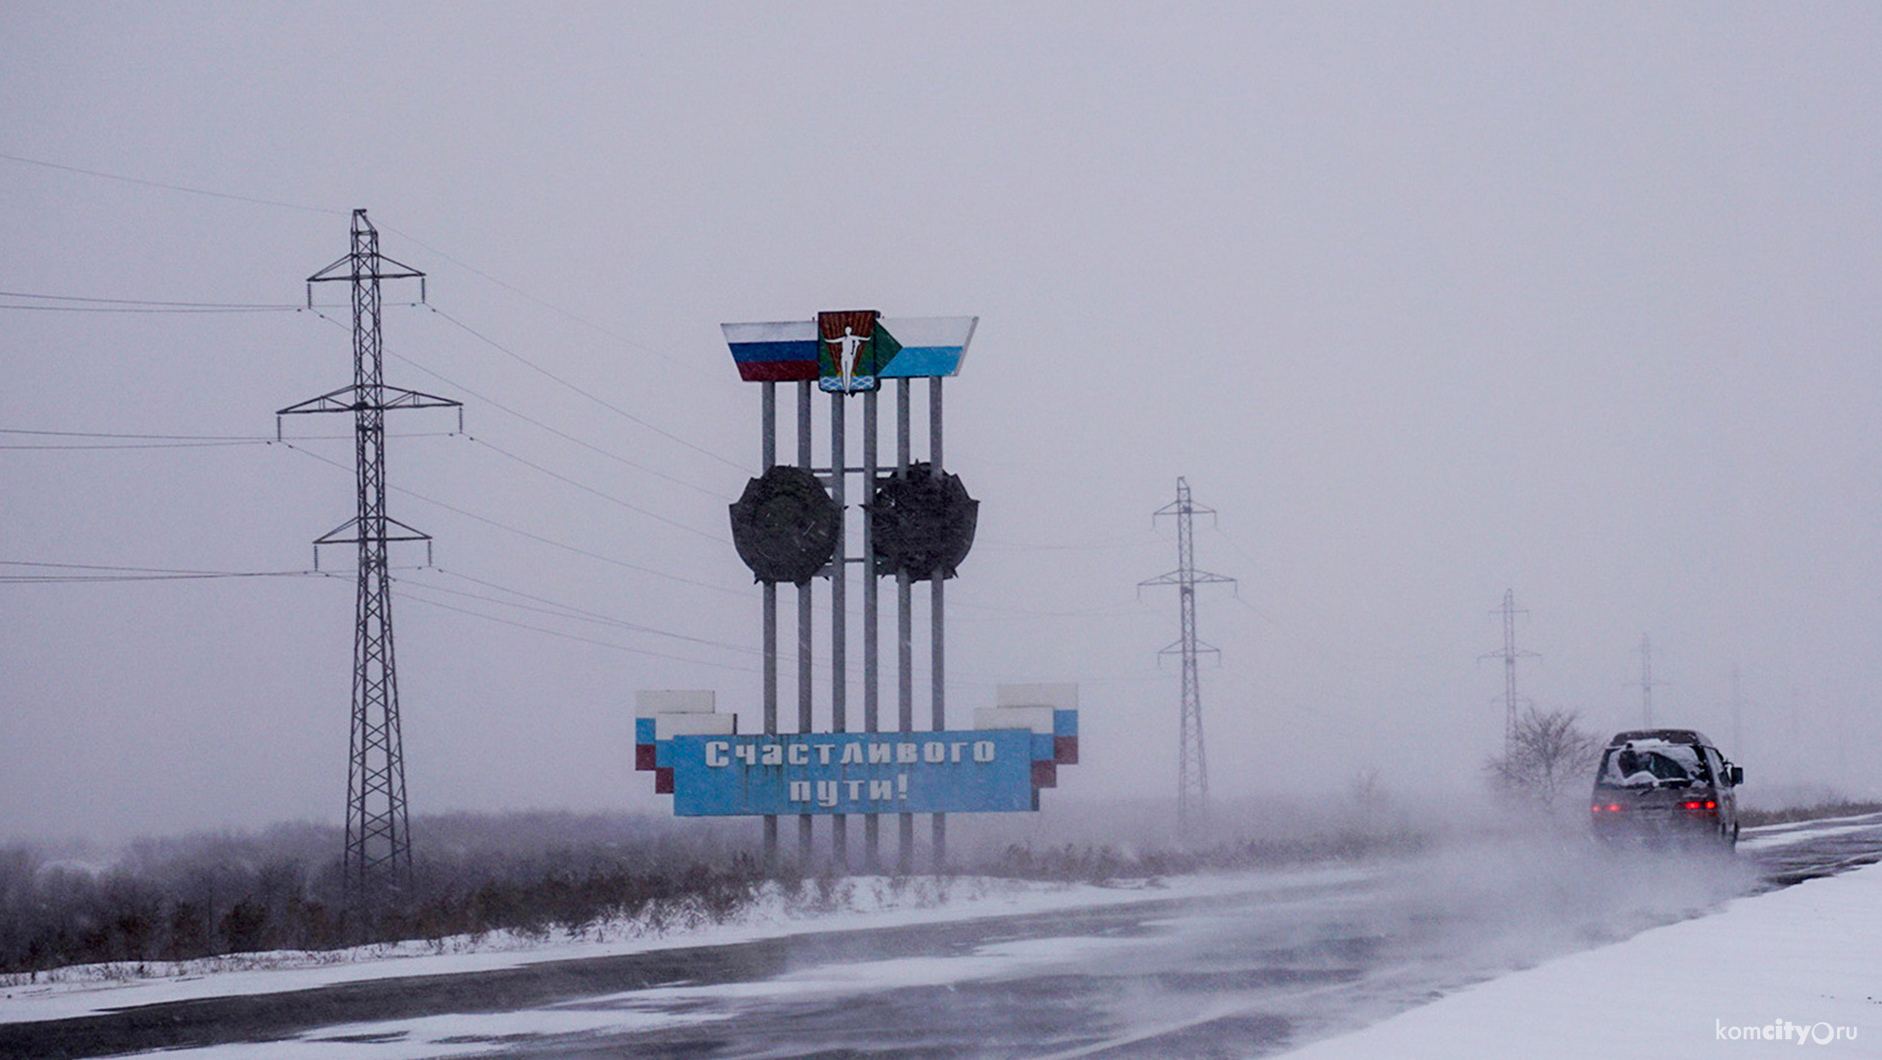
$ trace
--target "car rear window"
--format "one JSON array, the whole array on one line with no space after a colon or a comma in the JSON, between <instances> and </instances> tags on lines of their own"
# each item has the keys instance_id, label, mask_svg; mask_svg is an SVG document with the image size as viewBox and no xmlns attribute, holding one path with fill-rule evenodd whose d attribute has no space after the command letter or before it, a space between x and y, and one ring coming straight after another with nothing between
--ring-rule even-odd
<instances>
[{"instance_id":1,"label":"car rear window","mask_svg":"<svg viewBox=\"0 0 1882 1060\"><path fill-rule=\"evenodd\" d=\"M1622 746L1606 749L1597 780L1603 784L1628 787L1699 781L1709 782L1710 774L1695 746L1657 741L1631 741Z\"/></svg>"}]
</instances>

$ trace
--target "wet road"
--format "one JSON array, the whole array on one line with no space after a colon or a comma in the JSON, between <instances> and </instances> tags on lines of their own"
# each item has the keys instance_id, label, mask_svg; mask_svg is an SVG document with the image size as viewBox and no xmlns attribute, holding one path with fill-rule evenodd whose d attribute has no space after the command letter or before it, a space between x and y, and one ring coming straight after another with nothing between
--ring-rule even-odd
<instances>
[{"instance_id":1,"label":"wet road","mask_svg":"<svg viewBox=\"0 0 1882 1060\"><path fill-rule=\"evenodd\" d=\"M1463 985L1713 908L1728 898L1882 860L1882 815L1748 831L1738 858L1613 856L1577 843L1488 844L1361 866L1250 875L1240 893L1078 911L798 936L742 944L543 964L483 973L366 982L281 994L158 1005L58 1023L0 1025L0 1056L77 1056L178 1048L210 1055L413 1057L437 1056L742 1058L843 1057L1247 1057L1267 1055L1371 1022Z\"/></svg>"}]
</instances>

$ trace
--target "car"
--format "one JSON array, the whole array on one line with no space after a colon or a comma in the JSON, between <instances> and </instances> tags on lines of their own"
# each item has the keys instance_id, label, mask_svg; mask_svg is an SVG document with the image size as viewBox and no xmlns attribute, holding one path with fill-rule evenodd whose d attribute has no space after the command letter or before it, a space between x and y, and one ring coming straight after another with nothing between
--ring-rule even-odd
<instances>
[{"instance_id":1,"label":"car","mask_svg":"<svg viewBox=\"0 0 1882 1060\"><path fill-rule=\"evenodd\" d=\"M1735 790L1744 780L1744 769L1731 763L1703 733L1687 729L1650 729L1618 732L1607 744L1596 772L1591 799L1591 823L1595 837L1610 844L1633 843L1655 846L1716 844L1729 850L1738 840L1739 828Z\"/></svg>"}]
</instances>

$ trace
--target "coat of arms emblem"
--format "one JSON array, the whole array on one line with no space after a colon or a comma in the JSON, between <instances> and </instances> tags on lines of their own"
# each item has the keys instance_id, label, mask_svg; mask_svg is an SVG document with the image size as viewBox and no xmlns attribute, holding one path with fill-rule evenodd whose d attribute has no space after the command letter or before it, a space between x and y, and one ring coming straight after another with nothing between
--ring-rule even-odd
<instances>
[{"instance_id":1,"label":"coat of arms emblem","mask_svg":"<svg viewBox=\"0 0 1882 1060\"><path fill-rule=\"evenodd\" d=\"M818 313L819 362L819 386L822 391L847 394L878 389L875 333L877 311L835 311Z\"/></svg>"}]
</instances>

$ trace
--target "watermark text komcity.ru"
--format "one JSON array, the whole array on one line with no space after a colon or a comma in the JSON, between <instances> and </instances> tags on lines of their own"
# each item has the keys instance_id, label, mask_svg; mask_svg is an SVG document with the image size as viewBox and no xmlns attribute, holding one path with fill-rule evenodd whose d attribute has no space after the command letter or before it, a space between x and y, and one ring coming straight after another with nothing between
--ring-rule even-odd
<instances>
[{"instance_id":1,"label":"watermark text komcity.ru","mask_svg":"<svg viewBox=\"0 0 1882 1060\"><path fill-rule=\"evenodd\" d=\"M1785 1041L1800 1045L1808 1043L1827 1045L1840 1041L1855 1041L1858 1035L1858 1027L1834 1025L1827 1022L1800 1024L1783 1019L1760 1025L1727 1025L1721 1020L1715 1020L1715 1039L1730 1041Z\"/></svg>"}]
</instances>

